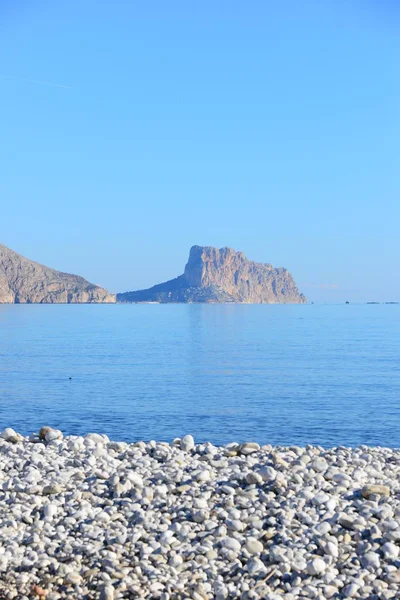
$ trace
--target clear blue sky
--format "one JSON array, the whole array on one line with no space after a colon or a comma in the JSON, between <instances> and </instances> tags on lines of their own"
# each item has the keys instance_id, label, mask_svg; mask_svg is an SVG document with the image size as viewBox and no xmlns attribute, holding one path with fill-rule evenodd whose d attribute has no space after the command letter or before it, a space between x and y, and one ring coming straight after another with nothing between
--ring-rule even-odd
<instances>
[{"instance_id":1,"label":"clear blue sky","mask_svg":"<svg viewBox=\"0 0 400 600\"><path fill-rule=\"evenodd\" d=\"M289 268L302 291L313 301L374 300L400 300L399 251L400 197L400 6L397 0L280 0L218 1L50 0L3 0L0 5L1 201L0 241L30 258L62 270L78 273L116 292L145 287L181 274L191 245L231 246L255 260Z\"/></svg>"}]
</instances>

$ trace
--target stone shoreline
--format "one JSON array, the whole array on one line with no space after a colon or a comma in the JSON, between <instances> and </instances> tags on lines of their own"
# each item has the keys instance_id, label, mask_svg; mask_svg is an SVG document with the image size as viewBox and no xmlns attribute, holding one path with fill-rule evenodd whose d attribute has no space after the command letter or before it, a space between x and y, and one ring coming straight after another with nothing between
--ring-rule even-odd
<instances>
[{"instance_id":1,"label":"stone shoreline","mask_svg":"<svg viewBox=\"0 0 400 600\"><path fill-rule=\"evenodd\" d=\"M61 598L114 600L128 598L192 600L258 599L275 600L359 598L377 600L400 598L400 451L387 448L371 448L271 447L250 442L217 447L210 443L196 444L190 435L171 443L111 443L107 436L97 434L63 437L60 431L43 427L39 434L26 439L8 428L0 436L0 598L56 600Z\"/></svg>"}]
</instances>

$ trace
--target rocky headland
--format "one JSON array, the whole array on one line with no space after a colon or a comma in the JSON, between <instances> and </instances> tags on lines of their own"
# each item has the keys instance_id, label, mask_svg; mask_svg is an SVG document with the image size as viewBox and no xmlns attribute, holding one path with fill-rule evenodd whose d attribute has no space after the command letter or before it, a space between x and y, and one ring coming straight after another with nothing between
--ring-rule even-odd
<instances>
[{"instance_id":1,"label":"rocky headland","mask_svg":"<svg viewBox=\"0 0 400 600\"><path fill-rule=\"evenodd\" d=\"M387 448L369 448L274 447L253 442L233 443L218 447L210 443L196 443L190 434L169 444L154 441L133 443L113 442L101 434L63 437L62 432L44 426L39 433L26 438L9 428L0 433L0 598L55 600L70 598L91 600L148 599L173 600L247 600L354 599L387 600L400 598L400 451Z\"/></svg>"},{"instance_id":2,"label":"rocky headland","mask_svg":"<svg viewBox=\"0 0 400 600\"><path fill-rule=\"evenodd\" d=\"M299 293L292 276L286 268L275 268L270 264L257 263L248 260L242 252L236 252L232 249L227 247L219 249L210 247L193 246L190 251L189 259L182 275L172 280L156 285L149 289L117 294L117 302L158 302L162 303L171 302L199 302L218 303L231 302L254 303L306 303L305 295Z\"/></svg>"},{"instance_id":3,"label":"rocky headland","mask_svg":"<svg viewBox=\"0 0 400 600\"><path fill-rule=\"evenodd\" d=\"M116 301L115 295L111 294L104 289L89 282L80 276L64 273L45 266L28 259L0 244L0 303L112 303Z\"/></svg>"}]
</instances>

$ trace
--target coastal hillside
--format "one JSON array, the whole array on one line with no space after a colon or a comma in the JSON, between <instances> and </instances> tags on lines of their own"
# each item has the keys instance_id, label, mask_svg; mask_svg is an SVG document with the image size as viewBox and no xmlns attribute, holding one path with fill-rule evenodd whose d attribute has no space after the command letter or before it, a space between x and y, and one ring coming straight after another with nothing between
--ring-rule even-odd
<instances>
[{"instance_id":1,"label":"coastal hillside","mask_svg":"<svg viewBox=\"0 0 400 600\"><path fill-rule=\"evenodd\" d=\"M258 263L248 260L243 253L226 247L219 249L212 247L193 246L190 251L189 258L183 274L176 278L148 289L117 294L117 302L182 302L186 303L195 302L218 303L230 302L249 303L306 303L305 295L299 293L293 278L286 268L275 268L270 264Z\"/></svg>"},{"instance_id":2,"label":"coastal hillside","mask_svg":"<svg viewBox=\"0 0 400 600\"><path fill-rule=\"evenodd\" d=\"M0 303L115 303L115 295L110 294L104 289L91 283L79 276L60 272L32 261L11 250L5 246L0 244Z\"/></svg>"}]
</instances>

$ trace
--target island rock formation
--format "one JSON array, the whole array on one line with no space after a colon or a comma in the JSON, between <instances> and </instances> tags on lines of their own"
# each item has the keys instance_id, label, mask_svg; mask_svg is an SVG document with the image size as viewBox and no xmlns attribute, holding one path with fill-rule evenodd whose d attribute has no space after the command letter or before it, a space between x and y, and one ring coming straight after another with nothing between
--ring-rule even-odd
<instances>
[{"instance_id":1,"label":"island rock formation","mask_svg":"<svg viewBox=\"0 0 400 600\"><path fill-rule=\"evenodd\" d=\"M115 295L109 294L105 289L90 283L82 277L61 272L55 270L32 261L0 244L0 303L112 303L116 301Z\"/></svg>"},{"instance_id":2,"label":"island rock formation","mask_svg":"<svg viewBox=\"0 0 400 600\"><path fill-rule=\"evenodd\" d=\"M182 302L186 303L195 302L220 303L228 302L251 303L306 303L305 295L300 294L290 273L284 268L275 268L270 264L257 263L248 260L242 252L236 252L232 249L227 247L219 249L212 247L193 246L190 251L189 259L186 265L184 274L174 279L148 289L117 294L117 302Z\"/></svg>"}]
</instances>

